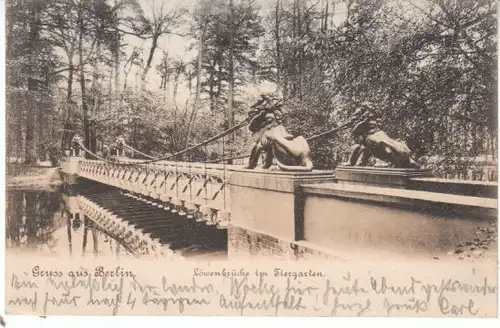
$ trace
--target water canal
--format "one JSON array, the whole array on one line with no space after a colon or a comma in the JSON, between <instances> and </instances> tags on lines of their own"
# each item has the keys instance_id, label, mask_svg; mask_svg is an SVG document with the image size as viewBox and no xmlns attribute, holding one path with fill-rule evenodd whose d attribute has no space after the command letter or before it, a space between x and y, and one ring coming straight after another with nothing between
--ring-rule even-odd
<instances>
[{"instance_id":1,"label":"water canal","mask_svg":"<svg viewBox=\"0 0 500 328\"><path fill-rule=\"evenodd\" d=\"M80 209L79 203L83 197L88 201L115 214L120 220L125 221L140 231L144 231L165 247L175 251L171 256L188 259L205 260L222 260L227 258L227 231L183 217L126 195L116 189L92 183L81 183L75 186L62 186L55 190L7 189L6 242L6 250L8 254L22 253L39 256L49 255L63 258L102 257L159 257L147 247L136 247L117 234L115 228L106 228L95 219L84 214Z\"/></svg>"}]
</instances>

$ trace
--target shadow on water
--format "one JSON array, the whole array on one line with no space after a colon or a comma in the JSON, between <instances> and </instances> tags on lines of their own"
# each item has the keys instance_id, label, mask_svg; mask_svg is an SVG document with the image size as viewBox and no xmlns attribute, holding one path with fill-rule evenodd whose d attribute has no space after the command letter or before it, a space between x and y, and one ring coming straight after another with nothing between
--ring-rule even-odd
<instances>
[{"instance_id":1,"label":"shadow on water","mask_svg":"<svg viewBox=\"0 0 500 328\"><path fill-rule=\"evenodd\" d=\"M78 196L83 196L88 199L95 199L98 205L114 212L125 221L132 222L145 219L137 218L136 204L117 190L93 184L82 183L78 186L62 186L56 191L24 190L7 190L6 245L8 253L20 252L41 255L52 255L64 257L109 256L117 257L124 256L145 256L150 254L138 251L111 231L109 231L82 213L79 208ZM219 259L227 257L227 238L224 231L213 231L217 228L200 225L192 220L178 217L169 212L152 209L140 205L143 212L138 214L142 217L146 216L150 222L172 220L178 223L170 228L157 232L161 240L167 239L171 249L183 257L201 259Z\"/></svg>"},{"instance_id":2,"label":"shadow on water","mask_svg":"<svg viewBox=\"0 0 500 328\"><path fill-rule=\"evenodd\" d=\"M69 196L59 191L17 190L7 190L6 241L7 252L25 252L33 254L67 256L107 255L112 254L116 256L128 256L133 254L118 240L113 238L105 231L101 229L90 219L77 213L72 214L67 203L64 198Z\"/></svg>"},{"instance_id":3,"label":"shadow on water","mask_svg":"<svg viewBox=\"0 0 500 328\"><path fill-rule=\"evenodd\" d=\"M53 192L43 191L13 190L7 190L7 197L6 237L7 247L35 249L41 246L46 246L50 248L53 243L53 232L64 225L61 213L57 214L62 208L59 195Z\"/></svg>"}]
</instances>

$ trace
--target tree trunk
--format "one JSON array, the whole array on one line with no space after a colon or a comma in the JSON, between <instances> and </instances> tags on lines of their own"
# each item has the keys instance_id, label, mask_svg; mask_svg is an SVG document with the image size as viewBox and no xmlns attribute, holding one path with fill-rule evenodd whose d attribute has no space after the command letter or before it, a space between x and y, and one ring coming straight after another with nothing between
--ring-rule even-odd
<instances>
[{"instance_id":1,"label":"tree trunk","mask_svg":"<svg viewBox=\"0 0 500 328\"><path fill-rule=\"evenodd\" d=\"M27 191L29 192L24 192L25 196L26 206L26 217L27 219L24 227L26 232L27 240L27 246L30 248L36 248L38 239L37 236L38 224L37 220L38 212L36 207L37 201L37 193L33 191Z\"/></svg>"},{"instance_id":2,"label":"tree trunk","mask_svg":"<svg viewBox=\"0 0 500 328\"><path fill-rule=\"evenodd\" d=\"M84 216L84 230L83 235L82 252L82 257L84 257L86 252L87 243L88 235L88 231L89 221L90 221L87 216Z\"/></svg>"},{"instance_id":3,"label":"tree trunk","mask_svg":"<svg viewBox=\"0 0 500 328\"><path fill-rule=\"evenodd\" d=\"M99 109L100 103L100 99L101 87L99 79L99 60L101 53L101 45L100 36L99 34L96 46L96 54L94 63L93 82L92 90L93 96L93 104L91 113L90 124L90 149L95 155L97 152L97 134L96 119L97 113Z\"/></svg>"},{"instance_id":4,"label":"tree trunk","mask_svg":"<svg viewBox=\"0 0 500 328\"><path fill-rule=\"evenodd\" d=\"M36 104L35 98L36 86L36 82L33 78L28 78L28 101L26 122L25 137L25 158L24 162L28 165L36 165L36 154L35 131L35 124Z\"/></svg>"},{"instance_id":5,"label":"tree trunk","mask_svg":"<svg viewBox=\"0 0 500 328\"><path fill-rule=\"evenodd\" d=\"M114 71L115 77L114 75L115 95L115 101L118 102L120 98L120 32L118 31L118 27L116 27L115 32L115 39L116 37L115 43L116 41L114 52ZM117 7L118 5L118 0L114 0L114 6ZM122 104L118 103L119 107Z\"/></svg>"},{"instance_id":6,"label":"tree trunk","mask_svg":"<svg viewBox=\"0 0 500 328\"><path fill-rule=\"evenodd\" d=\"M109 72L108 91L108 107L107 109L108 111L112 109L113 105L118 98L112 96L113 94L113 81L114 71L114 67L110 67Z\"/></svg>"},{"instance_id":7,"label":"tree trunk","mask_svg":"<svg viewBox=\"0 0 500 328\"><path fill-rule=\"evenodd\" d=\"M99 252L98 243L98 237L96 229L93 226L92 230L93 244L93 253L94 257L97 257Z\"/></svg>"},{"instance_id":8,"label":"tree trunk","mask_svg":"<svg viewBox=\"0 0 500 328\"><path fill-rule=\"evenodd\" d=\"M325 17L321 19L321 30L324 34L328 28L328 7L330 0L326 0L325 14L324 12Z\"/></svg>"},{"instance_id":9,"label":"tree trunk","mask_svg":"<svg viewBox=\"0 0 500 328\"><path fill-rule=\"evenodd\" d=\"M280 89L281 81L280 76L281 78L281 54L280 33L280 0L276 0L275 15L275 37L276 45L275 43L276 49L276 54L275 58L276 64L276 77L277 91L281 90Z\"/></svg>"},{"instance_id":10,"label":"tree trunk","mask_svg":"<svg viewBox=\"0 0 500 328\"><path fill-rule=\"evenodd\" d=\"M228 85L229 83L228 98L228 128L232 128L234 124L233 102L234 90L234 5L233 0L229 0L230 19L229 28L229 59L228 68L229 78ZM234 133L229 134L229 142L234 142Z\"/></svg>"},{"instance_id":11,"label":"tree trunk","mask_svg":"<svg viewBox=\"0 0 500 328\"><path fill-rule=\"evenodd\" d=\"M25 157L23 143L23 124L24 122L22 112L18 112L20 113L17 113L17 137L17 148L16 159L16 163L20 163L20 159L24 159Z\"/></svg>"},{"instance_id":12,"label":"tree trunk","mask_svg":"<svg viewBox=\"0 0 500 328\"><path fill-rule=\"evenodd\" d=\"M155 33L157 34L153 34L152 40L152 44L149 53L148 58L141 77L142 87L143 91L145 88L146 82L146 78L150 68L151 68L151 64L154 56L155 51L158 45L158 39L161 34Z\"/></svg>"},{"instance_id":13,"label":"tree trunk","mask_svg":"<svg viewBox=\"0 0 500 328\"><path fill-rule=\"evenodd\" d=\"M332 1L332 9L330 15L330 29L334 29L334 23L335 11L336 5L335 7L335 3L336 2Z\"/></svg>"},{"instance_id":14,"label":"tree trunk","mask_svg":"<svg viewBox=\"0 0 500 328\"><path fill-rule=\"evenodd\" d=\"M71 133L67 130L73 129L70 122L72 113L71 111L72 105L72 97L73 79L74 71L72 55L69 59L69 64L67 86L66 109L64 115L64 120L63 118L64 126L64 130L62 135L61 146L61 150L65 150L64 148L68 141L66 140Z\"/></svg>"},{"instance_id":15,"label":"tree trunk","mask_svg":"<svg viewBox=\"0 0 500 328\"><path fill-rule=\"evenodd\" d=\"M296 87L297 88L296 93L302 101L302 91L303 69L303 62L304 64L303 56L304 58L303 46L300 46L297 52L296 53L298 57L295 61L296 65L298 65L298 83ZM302 37L302 27L303 21L302 23L303 18L301 14L301 7L302 3L298 0L297 1L297 34L296 34L299 39Z\"/></svg>"},{"instance_id":16,"label":"tree trunk","mask_svg":"<svg viewBox=\"0 0 500 328\"><path fill-rule=\"evenodd\" d=\"M177 109L177 105L176 100L178 91L180 74L181 74L181 70L180 68L176 70L176 74L174 78L174 86L172 98L172 102L176 109Z\"/></svg>"},{"instance_id":17,"label":"tree trunk","mask_svg":"<svg viewBox=\"0 0 500 328\"><path fill-rule=\"evenodd\" d=\"M133 148L137 149L139 148L138 143L137 133L137 122L134 118L133 125L132 143Z\"/></svg>"},{"instance_id":18,"label":"tree trunk","mask_svg":"<svg viewBox=\"0 0 500 328\"><path fill-rule=\"evenodd\" d=\"M212 64L210 68L211 70L209 73L209 90L210 104L210 108L212 112L215 110L215 82L216 84L215 77L216 72L215 70L216 62L215 64L215 59L212 59Z\"/></svg>"},{"instance_id":19,"label":"tree trunk","mask_svg":"<svg viewBox=\"0 0 500 328\"><path fill-rule=\"evenodd\" d=\"M46 121L46 116L45 114L49 112L50 108L50 104L47 103L46 95L44 95L41 102L37 106L36 120L35 124L36 130L35 138L36 144L36 156L37 160L44 161L48 158L46 157L49 147L49 143L45 143L45 137L50 128L50 127ZM49 89L48 80L46 77L41 86L40 91L45 93Z\"/></svg>"},{"instance_id":20,"label":"tree trunk","mask_svg":"<svg viewBox=\"0 0 500 328\"><path fill-rule=\"evenodd\" d=\"M83 52L84 23L83 14L83 10L80 6L79 15L79 44L78 48L79 52L79 62L80 84L82 104L83 116L84 138L84 143L86 148L89 149L90 145L91 132L89 120L89 112L86 94L85 75L84 69ZM86 157L88 158L90 154L86 153Z\"/></svg>"},{"instance_id":21,"label":"tree trunk","mask_svg":"<svg viewBox=\"0 0 500 328\"><path fill-rule=\"evenodd\" d=\"M203 58L203 47L204 39L208 23L206 20L198 42L198 53L196 73L196 81L197 79L196 87L196 91L194 104L189 123L188 131L187 133L185 146L188 147L189 142L192 131L194 127L194 123L196 118L196 113L199 107L200 96L201 90L201 77Z\"/></svg>"},{"instance_id":22,"label":"tree trunk","mask_svg":"<svg viewBox=\"0 0 500 328\"><path fill-rule=\"evenodd\" d=\"M25 164L30 165L36 164L36 156L37 158L36 149L35 132L36 100L37 82L33 77L35 69L34 67L36 60L35 45L39 39L39 30L40 10L39 3L35 2L31 11L30 24L30 38L29 43L30 59L27 85L28 83L28 100L27 113L26 126L25 143L26 147L25 160L24 159Z\"/></svg>"},{"instance_id":23,"label":"tree trunk","mask_svg":"<svg viewBox=\"0 0 500 328\"><path fill-rule=\"evenodd\" d=\"M135 86L134 88L135 92L139 92L139 91L141 88L141 80L139 80L139 76L140 70L139 72L139 68L138 66L136 73L135 80L136 84L135 82Z\"/></svg>"},{"instance_id":24,"label":"tree trunk","mask_svg":"<svg viewBox=\"0 0 500 328\"><path fill-rule=\"evenodd\" d=\"M67 234L68 239L69 255L72 256L72 234L71 219L71 215L67 210L63 210L63 215L66 216Z\"/></svg>"},{"instance_id":25,"label":"tree trunk","mask_svg":"<svg viewBox=\"0 0 500 328\"><path fill-rule=\"evenodd\" d=\"M328 18L329 12L328 14L329 8L329 0L327 0L326 5L325 11L324 24L322 19L323 29L322 29L325 34L328 28Z\"/></svg>"}]
</instances>

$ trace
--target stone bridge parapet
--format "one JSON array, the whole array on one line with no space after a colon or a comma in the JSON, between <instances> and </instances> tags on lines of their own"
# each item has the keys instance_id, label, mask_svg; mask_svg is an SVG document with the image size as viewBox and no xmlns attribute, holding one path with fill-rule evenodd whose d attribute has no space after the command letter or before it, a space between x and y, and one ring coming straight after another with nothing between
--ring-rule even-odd
<instances>
[{"instance_id":1,"label":"stone bridge parapet","mask_svg":"<svg viewBox=\"0 0 500 328\"><path fill-rule=\"evenodd\" d=\"M458 244L473 242L481 231L490 231L497 218L496 184L481 184L470 182L445 181L433 178L430 172L416 169L374 168L339 168L335 171L288 172L259 169L249 170L240 167L220 164L205 165L198 163L166 162L145 165L130 161L128 166L80 158L63 167L82 178L113 186L139 197L151 204L169 210L182 216L227 230L229 258L258 254L264 254L295 259L306 257L336 257L341 249L376 249L387 251L430 255L434 252L447 252ZM487 234L488 242L497 239L496 232Z\"/></svg>"}]
</instances>

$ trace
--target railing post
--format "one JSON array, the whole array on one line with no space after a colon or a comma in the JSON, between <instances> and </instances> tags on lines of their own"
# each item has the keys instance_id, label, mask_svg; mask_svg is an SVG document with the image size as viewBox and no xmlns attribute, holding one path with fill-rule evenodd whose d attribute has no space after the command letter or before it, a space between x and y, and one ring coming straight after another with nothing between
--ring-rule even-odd
<instances>
[{"instance_id":1,"label":"railing post","mask_svg":"<svg viewBox=\"0 0 500 328\"><path fill-rule=\"evenodd\" d=\"M68 157L61 161L61 171L63 179L67 184L71 185L77 183L77 178L79 175L79 168L81 157L76 156L76 152L74 148L71 148L64 151Z\"/></svg>"}]
</instances>

